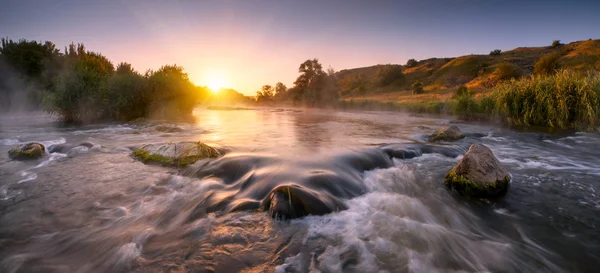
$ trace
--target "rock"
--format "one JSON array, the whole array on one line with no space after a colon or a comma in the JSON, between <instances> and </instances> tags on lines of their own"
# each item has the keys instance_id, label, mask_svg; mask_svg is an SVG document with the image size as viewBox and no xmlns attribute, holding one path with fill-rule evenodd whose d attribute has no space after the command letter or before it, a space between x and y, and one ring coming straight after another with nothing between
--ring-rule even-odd
<instances>
[{"instance_id":1,"label":"rock","mask_svg":"<svg viewBox=\"0 0 600 273\"><path fill-rule=\"evenodd\" d=\"M510 176L489 148L482 144L473 144L458 164L446 174L444 181L445 185L455 190L464 196L473 197L492 197L504 194L508 188L510 180Z\"/></svg>"},{"instance_id":2,"label":"rock","mask_svg":"<svg viewBox=\"0 0 600 273\"><path fill-rule=\"evenodd\" d=\"M278 219L291 219L303 217L309 215L324 215L330 213L347 209L347 206L341 201L336 198L332 198L319 192L314 191L298 185L292 184L288 185L280 185L273 189L269 194L261 203L263 210L268 211L271 217Z\"/></svg>"},{"instance_id":3,"label":"rock","mask_svg":"<svg viewBox=\"0 0 600 273\"><path fill-rule=\"evenodd\" d=\"M134 157L145 163L157 163L170 166L186 166L192 164L200 159L217 157L223 154L225 152L200 142L181 142L179 143L146 144L134 150L132 154Z\"/></svg>"},{"instance_id":4,"label":"rock","mask_svg":"<svg viewBox=\"0 0 600 273\"><path fill-rule=\"evenodd\" d=\"M159 132L170 133L183 132L184 130L176 126L168 125L166 125L162 124L164 125L157 125L154 129Z\"/></svg>"},{"instance_id":5,"label":"rock","mask_svg":"<svg viewBox=\"0 0 600 273\"><path fill-rule=\"evenodd\" d=\"M32 142L12 149L8 151L10 159L19 160L36 159L42 157L45 151L45 147L40 143Z\"/></svg>"},{"instance_id":6,"label":"rock","mask_svg":"<svg viewBox=\"0 0 600 273\"><path fill-rule=\"evenodd\" d=\"M457 126L451 125L453 126L447 126L439 130L434 133L429 137L429 141L435 142L436 141L452 141L461 139L465 137L465 136Z\"/></svg>"}]
</instances>

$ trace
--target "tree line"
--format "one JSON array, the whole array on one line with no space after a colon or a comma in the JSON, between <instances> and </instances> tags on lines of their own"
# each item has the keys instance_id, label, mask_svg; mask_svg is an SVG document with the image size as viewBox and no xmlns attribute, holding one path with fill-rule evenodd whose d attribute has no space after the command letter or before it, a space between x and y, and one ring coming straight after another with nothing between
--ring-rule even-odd
<instances>
[{"instance_id":1,"label":"tree line","mask_svg":"<svg viewBox=\"0 0 600 273\"><path fill-rule=\"evenodd\" d=\"M24 39L17 41L1 38L0 43L0 96L4 98L0 102L3 111L20 106L30 109L44 109L70 122L87 122L109 120L127 121L142 117L149 117L165 119L185 119L190 117L193 108L197 103L211 99L213 95L206 87L194 85L189 79L182 66L172 65L165 65L156 70L149 70L142 74L134 70L131 64L123 62L115 67L111 61L100 53L87 50L83 44L70 44L61 52L54 43L48 41L43 43ZM222 96L231 101L246 99L240 94L227 89Z\"/></svg>"}]
</instances>

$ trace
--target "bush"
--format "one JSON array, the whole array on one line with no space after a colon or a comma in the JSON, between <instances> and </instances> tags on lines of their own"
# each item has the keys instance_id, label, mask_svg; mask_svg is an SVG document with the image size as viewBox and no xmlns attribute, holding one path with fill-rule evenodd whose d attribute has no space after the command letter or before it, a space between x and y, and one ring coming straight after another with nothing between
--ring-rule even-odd
<instances>
[{"instance_id":1,"label":"bush","mask_svg":"<svg viewBox=\"0 0 600 273\"><path fill-rule=\"evenodd\" d=\"M417 65L417 61L414 59L409 59L406 64L406 66L410 68L411 67L413 67Z\"/></svg>"},{"instance_id":2,"label":"bush","mask_svg":"<svg viewBox=\"0 0 600 273\"><path fill-rule=\"evenodd\" d=\"M403 77L402 67L399 65L381 65L377 70L375 80L376 84L380 87L384 87L401 80Z\"/></svg>"},{"instance_id":3,"label":"bush","mask_svg":"<svg viewBox=\"0 0 600 273\"><path fill-rule=\"evenodd\" d=\"M505 62L496 67L492 73L491 78L494 83L496 83L507 80L520 78L519 77L521 76L521 72L520 68L515 65Z\"/></svg>"},{"instance_id":4,"label":"bush","mask_svg":"<svg viewBox=\"0 0 600 273\"><path fill-rule=\"evenodd\" d=\"M412 84L413 95L414 94L420 94L424 93L423 86L422 82L418 81L417 81Z\"/></svg>"},{"instance_id":5,"label":"bush","mask_svg":"<svg viewBox=\"0 0 600 273\"><path fill-rule=\"evenodd\" d=\"M560 40L554 40L551 45L553 48L557 47L563 44L560 43Z\"/></svg>"},{"instance_id":6,"label":"bush","mask_svg":"<svg viewBox=\"0 0 600 273\"><path fill-rule=\"evenodd\" d=\"M501 54L501 50L500 49L496 49L492 51L488 54L491 56L497 56Z\"/></svg>"},{"instance_id":7,"label":"bush","mask_svg":"<svg viewBox=\"0 0 600 273\"><path fill-rule=\"evenodd\" d=\"M493 95L487 95L482 98L479 103L479 111L486 114L489 117L493 115L495 111L496 105L496 101Z\"/></svg>"},{"instance_id":8,"label":"bush","mask_svg":"<svg viewBox=\"0 0 600 273\"><path fill-rule=\"evenodd\" d=\"M56 80L55 87L52 98L52 105L49 112L58 115L66 121L90 121L98 119L102 116L103 105L99 104L104 97L107 85L107 81L114 71L114 67L110 61L105 57L99 54L91 52L85 52L82 50L75 54L74 60L70 63L66 69L59 74ZM83 45L79 47L83 49Z\"/></svg>"},{"instance_id":9,"label":"bush","mask_svg":"<svg viewBox=\"0 0 600 273\"><path fill-rule=\"evenodd\" d=\"M452 98L456 98L460 97L464 95L470 95L470 93L466 86L462 85L460 85L455 91L452 97Z\"/></svg>"},{"instance_id":10,"label":"bush","mask_svg":"<svg viewBox=\"0 0 600 273\"><path fill-rule=\"evenodd\" d=\"M578 128L593 129L600 124L600 72L579 73L567 70L563 70L551 75L537 75L527 78L500 85L496 89L496 104L501 115L505 117L510 124L527 125L536 125L560 128Z\"/></svg>"},{"instance_id":11,"label":"bush","mask_svg":"<svg viewBox=\"0 0 600 273\"><path fill-rule=\"evenodd\" d=\"M534 66L534 73L537 74L552 74L556 72L559 68L558 60L561 56L559 52L554 52L543 56L538 60Z\"/></svg>"},{"instance_id":12,"label":"bush","mask_svg":"<svg viewBox=\"0 0 600 273\"><path fill-rule=\"evenodd\" d=\"M459 118L469 120L474 119L478 111L478 104L470 94L466 93L467 94L460 95L457 99L456 103L454 106L453 113L459 117Z\"/></svg>"}]
</instances>

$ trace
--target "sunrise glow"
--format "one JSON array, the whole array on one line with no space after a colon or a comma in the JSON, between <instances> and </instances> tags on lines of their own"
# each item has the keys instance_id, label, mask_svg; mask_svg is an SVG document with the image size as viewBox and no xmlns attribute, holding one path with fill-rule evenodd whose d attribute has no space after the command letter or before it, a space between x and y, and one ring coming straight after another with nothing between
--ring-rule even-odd
<instances>
[{"instance_id":1,"label":"sunrise glow","mask_svg":"<svg viewBox=\"0 0 600 273\"><path fill-rule=\"evenodd\" d=\"M217 71L213 71L208 73L204 76L204 78L200 84L206 86L211 89L212 92L217 92L222 88L226 87L228 85L227 80L224 74L225 73L215 72Z\"/></svg>"}]
</instances>

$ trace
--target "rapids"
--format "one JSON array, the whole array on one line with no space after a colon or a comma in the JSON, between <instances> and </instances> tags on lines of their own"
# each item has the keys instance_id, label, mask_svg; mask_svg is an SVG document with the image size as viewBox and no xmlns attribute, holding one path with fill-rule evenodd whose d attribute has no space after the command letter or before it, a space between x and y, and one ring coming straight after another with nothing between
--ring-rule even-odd
<instances>
[{"instance_id":1,"label":"rapids","mask_svg":"<svg viewBox=\"0 0 600 273\"><path fill-rule=\"evenodd\" d=\"M468 137L460 141L437 145L425 144L426 135L449 123L448 119L419 117L383 112L335 112L311 110L267 109L228 111L196 109L196 124L168 124L180 129L164 132L156 122L65 126L45 114L11 115L0 116L0 272L595 272L600 265L600 150L600 136L596 134L525 132L479 124L456 123ZM507 196L494 200L466 200L447 190L442 183L445 173L456 164L472 143L482 143L489 146L513 177ZM141 144L199 140L228 151L223 157L203 160L181 169L144 164L131 158L131 148ZM35 140L53 149L39 161L9 161L9 148Z\"/></svg>"}]
</instances>

